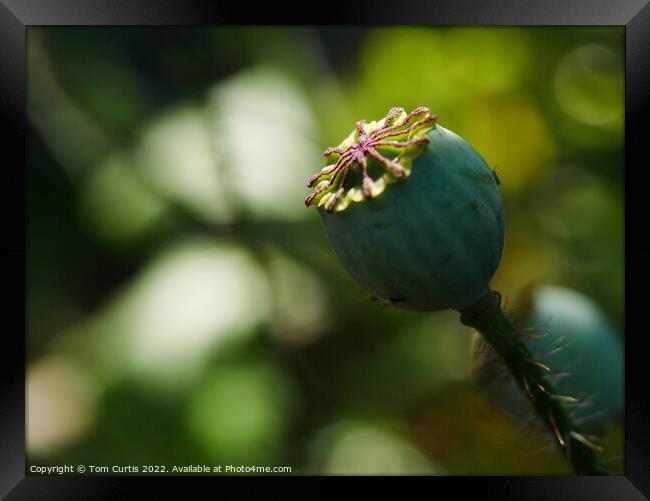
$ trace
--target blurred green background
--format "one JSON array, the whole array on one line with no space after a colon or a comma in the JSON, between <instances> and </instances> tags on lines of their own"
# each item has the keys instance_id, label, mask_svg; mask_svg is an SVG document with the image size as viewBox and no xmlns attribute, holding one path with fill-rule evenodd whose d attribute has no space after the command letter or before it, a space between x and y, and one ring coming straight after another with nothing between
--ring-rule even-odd
<instances>
[{"instance_id":1,"label":"blurred green background","mask_svg":"<svg viewBox=\"0 0 650 501\"><path fill-rule=\"evenodd\" d=\"M28 459L30 464L213 464L290 465L295 473L563 474L571 471L549 438L492 405L472 375L472 335L454 312L408 313L372 301L347 275L329 247L316 210L303 207L306 178L323 166L322 149L340 143L358 119L379 119L393 106L428 106L443 125L468 140L498 172L505 204L507 232L504 256L492 285L511 305L526 286L534 282L564 285L589 294L623 332L623 208L624 28L291 28L273 27L163 28L28 28L27 257L27 367ZM604 459L613 473L622 473L622 422L606 430Z\"/></svg>"}]
</instances>

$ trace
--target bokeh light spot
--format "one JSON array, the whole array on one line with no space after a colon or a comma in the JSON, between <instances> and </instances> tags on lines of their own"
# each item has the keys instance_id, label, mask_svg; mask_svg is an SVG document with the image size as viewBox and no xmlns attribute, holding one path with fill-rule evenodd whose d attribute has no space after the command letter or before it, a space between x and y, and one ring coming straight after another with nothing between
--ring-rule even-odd
<instances>
[{"instance_id":1,"label":"bokeh light spot","mask_svg":"<svg viewBox=\"0 0 650 501\"><path fill-rule=\"evenodd\" d=\"M129 355L136 368L150 370L163 377L194 366L206 355L205 351L227 337L245 332L266 317L269 311L267 284L264 276L248 253L234 246L197 241L169 251L152 264L121 299L118 308L118 331L128 344Z\"/></svg>"},{"instance_id":2,"label":"bokeh light spot","mask_svg":"<svg viewBox=\"0 0 650 501\"><path fill-rule=\"evenodd\" d=\"M574 49L564 56L558 67L555 75L554 84L557 100L564 112L572 118L589 125L608 128L617 128L621 126L624 114L624 95L623 62L619 54L604 46L595 44L589 44Z\"/></svg>"},{"instance_id":3,"label":"bokeh light spot","mask_svg":"<svg viewBox=\"0 0 650 501\"><path fill-rule=\"evenodd\" d=\"M169 110L151 124L144 132L135 153L134 160L144 176L156 190L193 211L198 216L210 222L220 223L232 220L233 212L228 196L228 187L221 174L222 163L221 158L213 149L211 138L213 133L208 129L208 121L201 108L190 105L181 105Z\"/></svg>"},{"instance_id":4,"label":"bokeh light spot","mask_svg":"<svg viewBox=\"0 0 650 501\"><path fill-rule=\"evenodd\" d=\"M189 407L188 421L189 429L208 454L216 460L250 462L259 465L267 461L273 461L276 451L287 428L289 416L295 403L295 396L290 380L275 366L265 363L251 363L235 366L218 368L213 374L207 376L193 396Z\"/></svg>"},{"instance_id":5,"label":"bokeh light spot","mask_svg":"<svg viewBox=\"0 0 650 501\"><path fill-rule=\"evenodd\" d=\"M315 136L315 121L298 87L289 77L274 70L262 67L248 70L216 86L209 96L209 109L213 119L215 149L220 152L229 185L252 214L264 219L271 217L292 220L304 218L307 214L302 204L296 204L295 200L302 200L306 193L305 180L322 158L313 140Z\"/></svg>"},{"instance_id":6,"label":"bokeh light spot","mask_svg":"<svg viewBox=\"0 0 650 501\"><path fill-rule=\"evenodd\" d=\"M26 379L26 438L28 453L37 455L44 454L73 444L82 438L91 425L95 417L97 400L97 388L89 373L66 358L51 355L28 364Z\"/></svg>"},{"instance_id":7,"label":"bokeh light spot","mask_svg":"<svg viewBox=\"0 0 650 501\"><path fill-rule=\"evenodd\" d=\"M352 421L339 422L320 432L315 443L316 455L320 455L323 462L323 473L328 474L366 475L381 474L438 474L442 473L441 469L432 463L422 454L397 433L384 427L368 423Z\"/></svg>"},{"instance_id":8,"label":"bokeh light spot","mask_svg":"<svg viewBox=\"0 0 650 501\"><path fill-rule=\"evenodd\" d=\"M543 116L535 106L524 97L508 95L486 101L470 110L465 119L461 135L475 147L493 169L495 167L501 182L500 189L505 192L523 189L536 179L548 166L556 151L556 147Z\"/></svg>"}]
</instances>

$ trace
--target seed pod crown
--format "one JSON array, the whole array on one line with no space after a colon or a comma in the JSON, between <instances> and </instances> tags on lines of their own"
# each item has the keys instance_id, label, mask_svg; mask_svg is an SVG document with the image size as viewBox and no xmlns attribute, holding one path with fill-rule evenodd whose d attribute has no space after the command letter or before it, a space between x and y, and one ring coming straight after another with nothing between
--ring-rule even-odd
<instances>
[{"instance_id":1,"label":"seed pod crown","mask_svg":"<svg viewBox=\"0 0 650 501\"><path fill-rule=\"evenodd\" d=\"M315 205L331 212L344 210L353 202L360 202L377 196L385 190L386 186L410 175L412 162L430 142L426 134L435 126L437 117L430 114L429 108L419 107L407 114L403 108L396 107L389 110L386 118L368 123L363 120L358 121L354 130L340 145L326 149L323 154L330 164L308 179L307 185L315 190L305 198L305 206Z\"/></svg>"}]
</instances>

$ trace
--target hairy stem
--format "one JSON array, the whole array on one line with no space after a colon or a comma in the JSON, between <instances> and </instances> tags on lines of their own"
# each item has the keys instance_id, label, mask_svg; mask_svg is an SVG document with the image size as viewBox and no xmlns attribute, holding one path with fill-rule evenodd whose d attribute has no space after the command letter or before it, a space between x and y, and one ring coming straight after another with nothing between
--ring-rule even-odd
<instances>
[{"instance_id":1,"label":"hairy stem","mask_svg":"<svg viewBox=\"0 0 650 501\"><path fill-rule=\"evenodd\" d=\"M516 381L521 390L526 394L537 414L555 438L557 444L574 468L577 474L588 475L600 475L605 474L597 465L595 451L596 447L579 431L573 420L562 405L562 401L568 401L571 397L556 394L545 376L548 368L534 359L512 323L505 315L501 308L499 292L490 291L487 295L473 305L461 311L461 322L476 329L494 349Z\"/></svg>"}]
</instances>

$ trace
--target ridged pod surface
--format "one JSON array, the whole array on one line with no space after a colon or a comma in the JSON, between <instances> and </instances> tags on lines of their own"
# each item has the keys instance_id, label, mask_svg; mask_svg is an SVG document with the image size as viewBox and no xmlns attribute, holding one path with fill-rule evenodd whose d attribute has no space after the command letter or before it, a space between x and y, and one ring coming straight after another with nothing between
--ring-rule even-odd
<instances>
[{"instance_id":1,"label":"ridged pod surface","mask_svg":"<svg viewBox=\"0 0 650 501\"><path fill-rule=\"evenodd\" d=\"M427 141L419 141L417 156L411 152L409 175L396 179L390 178L381 192L374 196L354 197L338 211L321 204L318 209L333 250L351 276L371 295L402 308L413 310L461 309L473 304L488 292L488 284L499 264L504 244L504 212L497 177L477 151L458 135L438 125L431 125L425 132ZM379 149L387 158L399 161L399 152ZM375 173L378 162L371 158ZM369 165L369 173L373 173L373 166Z\"/></svg>"}]
</instances>

